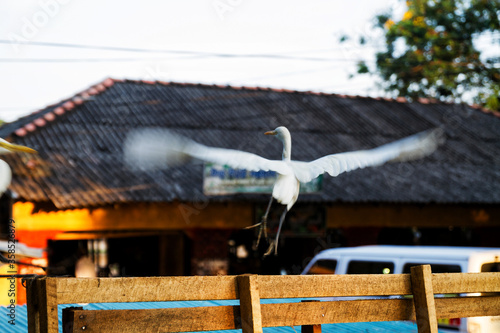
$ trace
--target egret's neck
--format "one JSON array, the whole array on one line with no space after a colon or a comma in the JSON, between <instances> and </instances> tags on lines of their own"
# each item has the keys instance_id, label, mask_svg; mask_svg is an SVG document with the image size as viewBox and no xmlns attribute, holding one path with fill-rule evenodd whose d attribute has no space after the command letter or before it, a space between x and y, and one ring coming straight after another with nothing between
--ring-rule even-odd
<instances>
[{"instance_id":1,"label":"egret's neck","mask_svg":"<svg viewBox=\"0 0 500 333\"><path fill-rule=\"evenodd\" d=\"M282 159L285 160L291 160L291 138L289 134L288 135L284 135L281 139L281 140L283 143L283 148Z\"/></svg>"}]
</instances>

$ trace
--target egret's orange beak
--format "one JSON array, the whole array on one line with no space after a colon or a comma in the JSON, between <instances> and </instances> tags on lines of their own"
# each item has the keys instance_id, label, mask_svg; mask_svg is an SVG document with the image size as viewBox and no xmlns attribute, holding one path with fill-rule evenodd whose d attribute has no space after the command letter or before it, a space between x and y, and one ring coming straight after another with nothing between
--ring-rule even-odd
<instances>
[{"instance_id":1,"label":"egret's orange beak","mask_svg":"<svg viewBox=\"0 0 500 333\"><path fill-rule=\"evenodd\" d=\"M268 131L263 134L267 135L276 135L277 134L276 131L272 130L274 131Z\"/></svg>"},{"instance_id":2,"label":"egret's orange beak","mask_svg":"<svg viewBox=\"0 0 500 333\"><path fill-rule=\"evenodd\" d=\"M0 147L10 151L13 152L20 152L33 153L37 153L37 151L31 148L25 146L13 144L8 142L4 140L0 141Z\"/></svg>"}]
</instances>

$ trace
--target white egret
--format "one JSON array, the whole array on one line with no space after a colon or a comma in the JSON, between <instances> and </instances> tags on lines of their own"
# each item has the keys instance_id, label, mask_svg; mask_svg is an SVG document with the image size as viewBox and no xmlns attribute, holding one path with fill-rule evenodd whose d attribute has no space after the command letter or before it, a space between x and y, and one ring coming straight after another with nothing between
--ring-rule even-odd
<instances>
[{"instance_id":1,"label":"white egret","mask_svg":"<svg viewBox=\"0 0 500 333\"><path fill-rule=\"evenodd\" d=\"M442 129L435 129L424 132L369 150L364 150L328 155L310 162L295 161L291 160L291 136L287 128L281 126L264 134L273 135L282 141L283 145L282 160L270 160L255 154L231 149L209 147L172 133L168 130L154 129L133 131L127 138L124 151L125 159L130 166L144 170L164 167L185 163L193 159L229 166L236 169L274 171L279 174L274 185L271 198L261 223L250 227L260 226L258 242L263 230L266 235L267 218L274 198L281 204L286 206L280 218L278 230L274 241L271 241L266 255L277 251L278 240L283 222L287 213L296 202L299 194L300 183L305 183L309 182L325 172L335 177L341 173L370 166L377 166L387 162L406 161L423 157L433 152L441 142Z\"/></svg>"},{"instance_id":2,"label":"white egret","mask_svg":"<svg viewBox=\"0 0 500 333\"><path fill-rule=\"evenodd\" d=\"M12 177L12 173L10 168L8 164L4 161L0 159L0 196L6 191L11 182ZM37 153L35 150L25 146L13 144L5 140L0 138L0 154L5 154L9 153L18 152Z\"/></svg>"}]
</instances>

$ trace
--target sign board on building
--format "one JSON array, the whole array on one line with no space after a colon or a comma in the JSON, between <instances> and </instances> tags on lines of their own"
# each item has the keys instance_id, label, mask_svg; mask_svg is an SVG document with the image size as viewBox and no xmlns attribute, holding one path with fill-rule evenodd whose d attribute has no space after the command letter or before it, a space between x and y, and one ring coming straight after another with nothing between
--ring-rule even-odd
<instances>
[{"instance_id":1,"label":"sign board on building","mask_svg":"<svg viewBox=\"0 0 500 333\"><path fill-rule=\"evenodd\" d=\"M203 188L205 195L224 195L238 193L271 193L275 181L278 175L273 171L252 171L241 169L234 169L230 167L210 163L206 163L204 167L204 173ZM321 191L322 179L322 175L314 180L306 184L301 184L300 193L316 193Z\"/></svg>"}]
</instances>

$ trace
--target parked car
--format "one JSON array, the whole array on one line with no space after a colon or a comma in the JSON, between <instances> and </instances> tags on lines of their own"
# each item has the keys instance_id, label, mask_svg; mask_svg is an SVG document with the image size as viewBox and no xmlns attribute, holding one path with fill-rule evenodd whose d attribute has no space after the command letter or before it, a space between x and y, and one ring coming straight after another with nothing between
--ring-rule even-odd
<instances>
[{"instance_id":1,"label":"parked car","mask_svg":"<svg viewBox=\"0 0 500 333\"><path fill-rule=\"evenodd\" d=\"M338 248L325 250L316 255L307 265L302 274L393 274L410 273L410 267L430 263L433 273L450 273L491 272L500 272L500 248L449 247L445 246L401 246L381 245L379 246L366 246L347 248ZM440 328L463 332L484 333L500 333L500 317L476 317L474 318L459 318L440 320L439 324Z\"/></svg>"}]
</instances>

